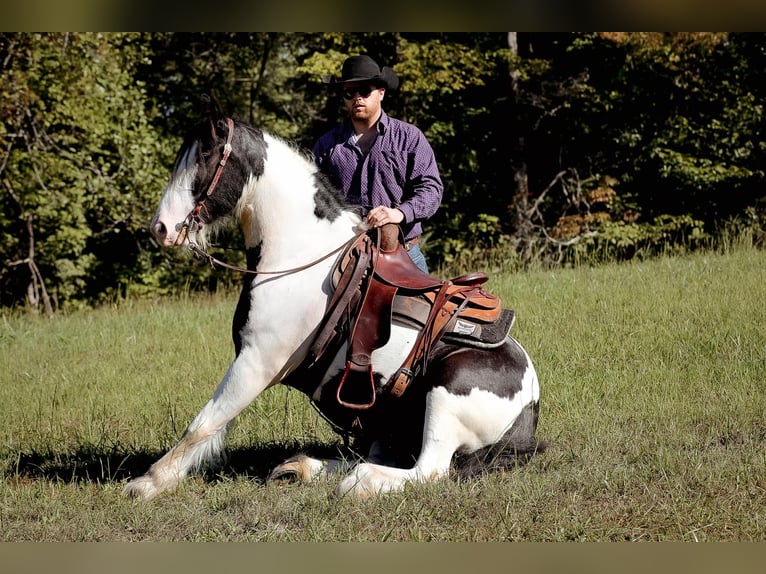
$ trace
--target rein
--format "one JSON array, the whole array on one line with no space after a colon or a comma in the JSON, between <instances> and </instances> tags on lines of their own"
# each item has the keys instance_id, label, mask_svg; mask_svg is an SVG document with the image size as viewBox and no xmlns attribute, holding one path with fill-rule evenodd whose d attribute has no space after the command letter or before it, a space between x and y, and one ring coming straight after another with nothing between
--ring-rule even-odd
<instances>
[{"instance_id":1,"label":"rein","mask_svg":"<svg viewBox=\"0 0 766 574\"><path fill-rule=\"evenodd\" d=\"M217 266L243 273L255 275L285 275L299 272L309 268L323 261L347 248L356 241L359 236L366 232L361 232L337 248L322 256L306 264L296 267L282 270L270 271L264 271L252 270L228 264L216 258L205 251L195 242L189 239L188 248L199 258L207 260L213 270Z\"/></svg>"}]
</instances>

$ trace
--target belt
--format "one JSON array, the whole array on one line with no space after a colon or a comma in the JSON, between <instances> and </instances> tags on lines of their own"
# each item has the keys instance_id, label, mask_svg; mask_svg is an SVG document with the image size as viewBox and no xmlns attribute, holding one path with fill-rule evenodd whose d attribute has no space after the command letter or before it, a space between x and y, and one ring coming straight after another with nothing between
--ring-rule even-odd
<instances>
[{"instance_id":1,"label":"belt","mask_svg":"<svg viewBox=\"0 0 766 574\"><path fill-rule=\"evenodd\" d=\"M419 243L419 237L415 237L410 239L405 242L404 246L407 251L411 250L413 247Z\"/></svg>"}]
</instances>

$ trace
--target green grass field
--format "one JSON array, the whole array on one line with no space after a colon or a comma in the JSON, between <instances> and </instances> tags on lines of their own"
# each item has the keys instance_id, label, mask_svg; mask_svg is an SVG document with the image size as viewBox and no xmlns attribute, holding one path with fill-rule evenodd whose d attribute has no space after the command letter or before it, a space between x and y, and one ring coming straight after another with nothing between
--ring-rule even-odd
<instances>
[{"instance_id":1,"label":"green grass field","mask_svg":"<svg viewBox=\"0 0 766 574\"><path fill-rule=\"evenodd\" d=\"M301 448L333 445L339 441L298 392L280 388L266 392L240 418L230 436L231 462L220 473L191 478L176 492L145 504L120 496L126 478L140 474L173 443L211 394L233 356L229 331L235 296L190 297L158 302L124 302L113 308L78 312L51 320L17 315L4 316L0 325L0 539L4 541L523 541L762 541L766 539L766 251L736 247L725 254L707 253L596 267L495 275L488 286L518 312L514 333L535 360L543 389L539 436L550 443L549 450L518 469L463 482L454 479L409 487L403 492L361 502L334 497L332 481L315 485L263 484L270 468Z\"/></svg>"}]
</instances>

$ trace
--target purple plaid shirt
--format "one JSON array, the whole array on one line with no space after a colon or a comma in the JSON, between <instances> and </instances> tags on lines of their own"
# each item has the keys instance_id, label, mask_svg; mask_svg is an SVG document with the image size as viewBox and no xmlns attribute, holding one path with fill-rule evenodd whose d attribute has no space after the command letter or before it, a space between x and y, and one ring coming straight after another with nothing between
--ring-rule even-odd
<instances>
[{"instance_id":1,"label":"purple plaid shirt","mask_svg":"<svg viewBox=\"0 0 766 574\"><path fill-rule=\"evenodd\" d=\"M349 203L359 205L368 210L379 205L398 208L404 215L401 227L406 239L411 240L422 233L421 222L434 214L440 205L443 193L443 186L432 148L421 131L415 126L390 117L383 110L377 126L377 137L366 156L356 142L351 121L347 119L319 138L313 149L316 164L340 190Z\"/></svg>"}]
</instances>

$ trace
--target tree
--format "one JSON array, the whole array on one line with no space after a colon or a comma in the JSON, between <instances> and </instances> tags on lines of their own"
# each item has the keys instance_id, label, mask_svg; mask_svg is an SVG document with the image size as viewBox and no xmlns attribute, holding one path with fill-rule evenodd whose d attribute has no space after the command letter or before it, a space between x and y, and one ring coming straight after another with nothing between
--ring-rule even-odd
<instances>
[{"instance_id":1,"label":"tree","mask_svg":"<svg viewBox=\"0 0 766 574\"><path fill-rule=\"evenodd\" d=\"M324 75L336 75L347 55L366 52L398 73L402 87L386 95L386 110L422 129L433 146L445 185L444 203L427 227L423 245L433 263L473 265L476 258L496 254L499 264L537 259L555 263L595 251L607 257L628 257L675 242L697 242L729 220L749 213L748 225L764 226L764 89L759 77L766 61L766 34L716 33L240 33L0 34L0 273L0 307L23 303L51 314L57 307L95 303L130 294L162 294L179 288L212 289L239 283L239 277L189 264L188 253L158 249L146 229L185 131L196 118L200 94L214 92L228 113L308 149L322 132L342 117L341 101L321 82ZM236 245L223 258L235 264L243 264L236 230L219 243Z\"/></svg>"},{"instance_id":2,"label":"tree","mask_svg":"<svg viewBox=\"0 0 766 574\"><path fill-rule=\"evenodd\" d=\"M547 194L536 206L538 238L560 252L563 244L578 249L598 249L602 243L626 248L611 251L612 255L629 256L641 245L664 245L670 241L692 241L706 237L705 226L709 229L738 214L763 195L763 129L762 88L753 74L754 57L763 62L763 36L699 33L600 33L596 34L532 35L520 39L518 115L523 134L523 157L529 175L528 188L531 195Z\"/></svg>"},{"instance_id":3,"label":"tree","mask_svg":"<svg viewBox=\"0 0 766 574\"><path fill-rule=\"evenodd\" d=\"M146 117L141 86L134 84L130 71L135 52L120 49L121 36L94 34L4 34L0 40L4 78L9 78L0 95L3 110L2 147L5 154L0 162L3 187L2 255L3 267L0 295L3 306L16 302L23 292L32 307L50 291L53 307L68 302L99 299L133 279L142 258L146 267L150 258L142 254L143 237L150 211L149 195L162 181L157 160L163 154ZM36 272L16 263L26 258L33 261Z\"/></svg>"}]
</instances>

